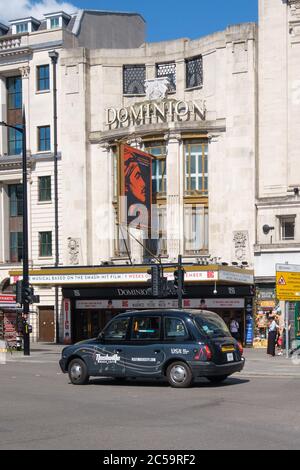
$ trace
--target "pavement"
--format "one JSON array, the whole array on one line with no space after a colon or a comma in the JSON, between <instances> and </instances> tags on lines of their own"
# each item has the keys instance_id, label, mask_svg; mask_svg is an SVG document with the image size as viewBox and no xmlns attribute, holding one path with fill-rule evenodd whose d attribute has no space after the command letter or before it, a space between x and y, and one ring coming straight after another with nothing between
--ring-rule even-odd
<instances>
[{"instance_id":1,"label":"pavement","mask_svg":"<svg viewBox=\"0 0 300 470\"><path fill-rule=\"evenodd\" d=\"M285 355L272 357L268 356L265 349L249 349L244 349L244 355L246 359L245 369L238 375L244 377L272 377L295 378L300 379L300 356L294 356L287 359ZM46 343L32 343L30 356L25 357L22 352L13 351L12 355L9 352L6 356L8 362L40 364L46 363L51 364L58 364L62 349L66 346Z\"/></svg>"}]
</instances>

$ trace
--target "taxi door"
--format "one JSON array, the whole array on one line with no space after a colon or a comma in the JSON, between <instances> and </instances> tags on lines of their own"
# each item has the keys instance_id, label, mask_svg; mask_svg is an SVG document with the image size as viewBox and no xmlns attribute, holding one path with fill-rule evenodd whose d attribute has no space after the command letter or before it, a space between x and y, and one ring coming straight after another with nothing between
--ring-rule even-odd
<instances>
[{"instance_id":1,"label":"taxi door","mask_svg":"<svg viewBox=\"0 0 300 470\"><path fill-rule=\"evenodd\" d=\"M91 371L91 375L108 376L108 377L112 376L121 377L125 376L125 350L124 346L126 342L127 333L129 324L129 317L123 317L118 319L112 320L100 336L99 340L94 347L92 362L90 366Z\"/></svg>"},{"instance_id":2,"label":"taxi door","mask_svg":"<svg viewBox=\"0 0 300 470\"><path fill-rule=\"evenodd\" d=\"M164 363L165 357L161 335L162 319L160 315L146 315L144 316L137 316L132 318L130 338L125 348L126 352L126 377L148 377L150 378L162 376L162 368Z\"/></svg>"}]
</instances>

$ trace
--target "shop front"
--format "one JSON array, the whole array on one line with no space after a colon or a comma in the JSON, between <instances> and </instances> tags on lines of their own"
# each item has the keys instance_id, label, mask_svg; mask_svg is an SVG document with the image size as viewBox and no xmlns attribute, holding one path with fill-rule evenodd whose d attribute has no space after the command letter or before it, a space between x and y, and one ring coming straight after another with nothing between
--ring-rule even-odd
<instances>
[{"instance_id":1,"label":"shop front","mask_svg":"<svg viewBox=\"0 0 300 470\"><path fill-rule=\"evenodd\" d=\"M177 291L171 291L163 298L153 298L151 291L151 277L149 273L149 265L120 266L112 265L111 266L78 268L74 267L43 269L30 271L30 284L35 286L35 291L43 302L43 294L45 286L49 287L60 286L62 291L62 307L59 313L60 333L60 340L67 344L97 336L111 318L119 313L129 310L178 308ZM239 325L239 335L245 346L253 346L254 330L253 299L254 295L253 281L254 281L253 271L245 269L219 265L212 265L204 266L200 265L184 264L185 278L183 300L183 307L187 309L205 309L213 311L220 315L229 327L232 320L236 320ZM164 276L172 283L176 266L164 265ZM12 284L21 278L21 272L10 272Z\"/></svg>"},{"instance_id":2,"label":"shop front","mask_svg":"<svg viewBox=\"0 0 300 470\"><path fill-rule=\"evenodd\" d=\"M17 337L19 328L18 319L19 321L18 312L21 310L17 308L15 295L7 294L0 294L0 340L4 340L8 347L15 348L17 344Z\"/></svg>"},{"instance_id":3,"label":"shop front","mask_svg":"<svg viewBox=\"0 0 300 470\"><path fill-rule=\"evenodd\" d=\"M158 309L174 309L178 307L178 301L175 295L170 295L166 298L155 299L151 295L147 286L143 287L134 285L127 288L121 287L105 287L83 288L79 286L72 288L63 288L63 297L69 312L69 318L71 322L71 340L74 342L97 336L107 323L116 315L127 310ZM187 309L206 309L215 312L221 316L229 327L233 319L238 322L241 342L246 345L252 346L253 339L252 328L253 323L252 308L253 290L252 286L234 286L217 285L218 294L214 294L214 285L186 285L184 289L183 307ZM250 313L251 321L246 320Z\"/></svg>"}]
</instances>

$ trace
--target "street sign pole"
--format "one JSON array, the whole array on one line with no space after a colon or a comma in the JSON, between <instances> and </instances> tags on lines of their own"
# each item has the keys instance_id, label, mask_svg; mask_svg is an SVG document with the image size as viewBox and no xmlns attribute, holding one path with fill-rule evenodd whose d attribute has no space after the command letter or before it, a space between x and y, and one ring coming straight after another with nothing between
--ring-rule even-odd
<instances>
[{"instance_id":1,"label":"street sign pole","mask_svg":"<svg viewBox=\"0 0 300 470\"><path fill-rule=\"evenodd\" d=\"M289 347L290 349L289 340L289 312L290 302L287 301L285 304L285 322L286 346L286 357L288 360L289 356Z\"/></svg>"}]
</instances>

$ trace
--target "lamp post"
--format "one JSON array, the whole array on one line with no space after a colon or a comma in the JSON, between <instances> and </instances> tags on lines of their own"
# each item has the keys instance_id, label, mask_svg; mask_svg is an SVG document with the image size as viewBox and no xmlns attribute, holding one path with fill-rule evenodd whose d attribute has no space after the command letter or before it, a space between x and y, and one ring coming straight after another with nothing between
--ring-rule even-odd
<instances>
[{"instance_id":1,"label":"lamp post","mask_svg":"<svg viewBox=\"0 0 300 470\"><path fill-rule=\"evenodd\" d=\"M3 121L0 124L2 126L13 129L22 134L22 168L23 180L22 184L23 192L23 283L22 288L23 310L23 320L24 356L30 356L30 341L29 326L27 322L29 311L29 299L25 297L27 296L30 288L29 283L29 272L28 249L28 215L27 192L27 166L26 143L26 121L24 107L22 113L22 127L18 127L10 125Z\"/></svg>"}]
</instances>

